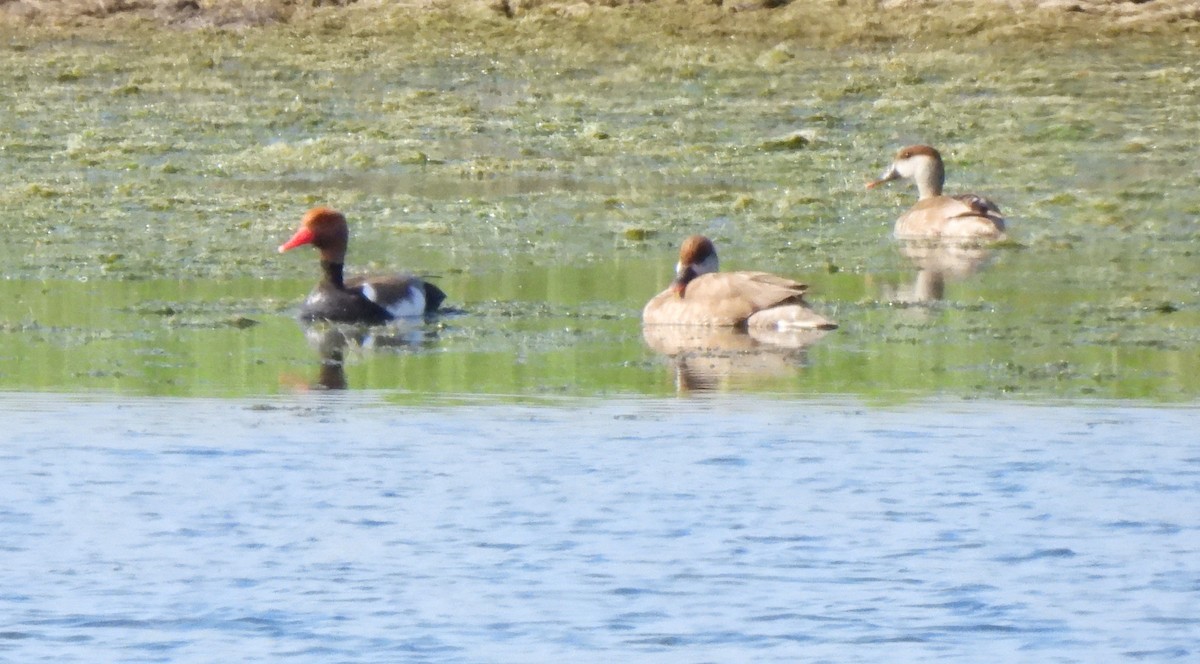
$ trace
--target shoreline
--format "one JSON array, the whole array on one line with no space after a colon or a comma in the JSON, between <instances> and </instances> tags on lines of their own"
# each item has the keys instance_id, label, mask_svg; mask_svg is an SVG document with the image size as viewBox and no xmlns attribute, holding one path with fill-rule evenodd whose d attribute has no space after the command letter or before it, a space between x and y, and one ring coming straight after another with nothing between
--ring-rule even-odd
<instances>
[{"instance_id":1,"label":"shoreline","mask_svg":"<svg viewBox=\"0 0 1200 664\"><path fill-rule=\"evenodd\" d=\"M1186 36L1200 34L1200 0L1150 0L1142 2L1103 0L463 0L210 0L60 0L52 4L35 0L0 0L0 29L36 29L52 32L75 33L130 28L242 31L277 26L387 30L389 25L402 30L422 29L460 31L480 27L531 24L548 31L559 24L636 22L639 28L656 27L671 35L702 39L709 35L782 39L802 37L819 44L876 43L934 38L1037 41L1051 34L1084 37L1114 37L1145 34Z\"/></svg>"}]
</instances>

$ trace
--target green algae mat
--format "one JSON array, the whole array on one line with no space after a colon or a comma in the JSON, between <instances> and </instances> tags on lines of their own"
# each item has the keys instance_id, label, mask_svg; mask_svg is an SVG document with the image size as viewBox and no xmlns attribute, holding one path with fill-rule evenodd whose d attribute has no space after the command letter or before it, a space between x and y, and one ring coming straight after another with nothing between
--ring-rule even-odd
<instances>
[{"instance_id":1,"label":"green algae mat","mask_svg":"<svg viewBox=\"0 0 1200 664\"><path fill-rule=\"evenodd\" d=\"M503 12L474 6L455 11L361 3L220 26L173 23L138 14L9 25L0 28L0 200L5 211L0 288L0 389L242 395L319 387L331 362L328 338L300 328L290 316L318 273L311 254L274 252L308 206L325 203L345 211L352 225L350 269L406 268L427 275L448 291L453 311L435 322L386 335L348 335L336 353L346 386L413 394L665 393L695 389L854 394L894 400L942 393L956 397L1102 398L1193 403L1200 393L1200 152L1200 73L1192 24L1086 23L1088 16L863 12L829 3L745 11L695 5ZM739 349L711 361L661 352L641 332L639 308L669 281L679 240L698 231L715 239L726 269L765 269L809 282L813 305L842 325L822 338L751 363ZM921 142L939 146L947 160L947 190L981 193L997 201L1010 222L1010 240L967 256L929 289L930 274L890 238L892 222L916 197L907 186L865 192L899 146Z\"/></svg>"}]
</instances>

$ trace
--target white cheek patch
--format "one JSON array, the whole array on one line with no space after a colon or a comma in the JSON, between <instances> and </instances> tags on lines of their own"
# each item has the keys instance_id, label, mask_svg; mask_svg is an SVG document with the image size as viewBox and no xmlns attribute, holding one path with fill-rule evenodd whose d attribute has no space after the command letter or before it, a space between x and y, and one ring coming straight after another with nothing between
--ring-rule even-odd
<instances>
[{"instance_id":1,"label":"white cheek patch","mask_svg":"<svg viewBox=\"0 0 1200 664\"><path fill-rule=\"evenodd\" d=\"M360 290L365 297L372 302L378 304L376 289L369 283L363 283L360 288Z\"/></svg>"},{"instance_id":2,"label":"white cheek patch","mask_svg":"<svg viewBox=\"0 0 1200 664\"><path fill-rule=\"evenodd\" d=\"M919 171L932 169L935 165L933 159L926 155L915 155L896 163L895 167L900 176L907 179L914 179Z\"/></svg>"}]
</instances>

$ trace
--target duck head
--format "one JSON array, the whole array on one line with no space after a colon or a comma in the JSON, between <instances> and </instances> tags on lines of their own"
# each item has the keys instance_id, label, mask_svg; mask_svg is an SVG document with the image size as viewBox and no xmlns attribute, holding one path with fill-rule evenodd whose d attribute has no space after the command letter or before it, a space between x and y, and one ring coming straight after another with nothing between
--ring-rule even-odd
<instances>
[{"instance_id":1,"label":"duck head","mask_svg":"<svg viewBox=\"0 0 1200 664\"><path fill-rule=\"evenodd\" d=\"M317 207L308 211L302 219L300 227L288 241L278 247L278 251L282 253L303 245L310 244L317 248L323 261L334 263L343 263L348 242L348 227L344 214L327 207Z\"/></svg>"},{"instance_id":2,"label":"duck head","mask_svg":"<svg viewBox=\"0 0 1200 664\"><path fill-rule=\"evenodd\" d=\"M703 274L719 271L719 263L715 247L709 239L702 235L693 235L685 240L681 247L679 260L676 266L676 276L669 288L679 296L683 297L688 283L695 278Z\"/></svg>"},{"instance_id":3,"label":"duck head","mask_svg":"<svg viewBox=\"0 0 1200 664\"><path fill-rule=\"evenodd\" d=\"M933 147L926 145L914 145L900 149L889 168L876 180L867 184L867 189L873 189L892 180L901 179L910 179L917 185L920 200L941 195L944 182L944 166L940 153Z\"/></svg>"}]
</instances>

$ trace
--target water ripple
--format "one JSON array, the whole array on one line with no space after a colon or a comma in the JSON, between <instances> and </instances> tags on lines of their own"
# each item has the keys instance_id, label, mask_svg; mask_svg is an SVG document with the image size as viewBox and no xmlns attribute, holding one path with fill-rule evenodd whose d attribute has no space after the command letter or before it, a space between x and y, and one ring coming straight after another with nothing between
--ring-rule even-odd
<instances>
[{"instance_id":1,"label":"water ripple","mask_svg":"<svg viewBox=\"0 0 1200 664\"><path fill-rule=\"evenodd\" d=\"M339 416L314 418L309 397L267 409L204 400L125 404L64 400L54 412L7 408L0 394L10 457L0 467L6 564L0 568L0 607L6 617L0 652L5 661L206 661L234 659L299 662L662 661L1020 661L1107 661L1115 651L1130 659L1187 659L1200 641L1200 621L1192 613L1200 571L1200 486L1180 480L1181 460L1197 458L1183 433L1196 430L1200 415L1150 409L1037 408L981 404L944 416L938 408L877 410L823 404L738 402L735 416L706 404L622 402L545 407L477 404L434 411L334 400ZM997 429L1020 434L1021 446L981 442L980 433ZM802 445L779 442L777 432L799 419L805 422ZM179 423L222 421L220 438ZM146 421L161 421L169 435L155 438ZM686 427L697 433L683 439L662 434ZM1174 486L1171 502L1162 502L1161 486ZM146 435L124 436L136 420ZM656 417L616 417L651 409Z\"/></svg>"}]
</instances>

